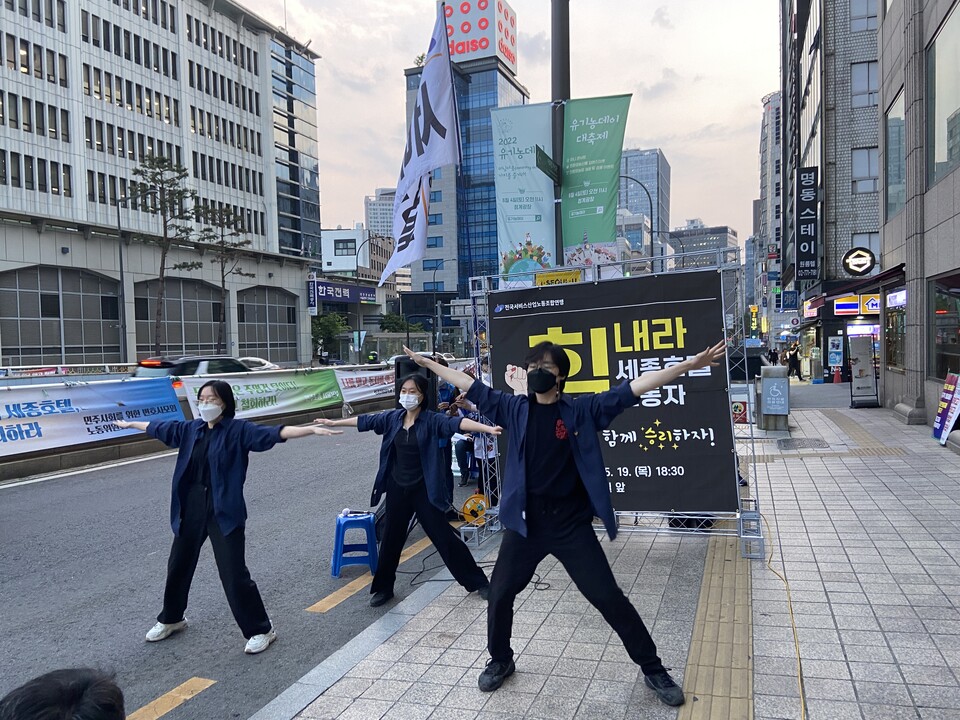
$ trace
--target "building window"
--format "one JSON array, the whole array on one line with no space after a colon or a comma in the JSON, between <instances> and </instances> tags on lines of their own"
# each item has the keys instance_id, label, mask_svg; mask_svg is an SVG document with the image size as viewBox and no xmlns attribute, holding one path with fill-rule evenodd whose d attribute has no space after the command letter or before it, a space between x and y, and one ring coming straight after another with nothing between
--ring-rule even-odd
<instances>
[{"instance_id":1,"label":"building window","mask_svg":"<svg viewBox=\"0 0 960 720\"><path fill-rule=\"evenodd\" d=\"M878 102L879 79L878 62L871 62L855 63L851 65L851 108L876 106Z\"/></svg>"},{"instance_id":2,"label":"building window","mask_svg":"<svg viewBox=\"0 0 960 720\"><path fill-rule=\"evenodd\" d=\"M334 252L335 256L355 256L357 251L356 248L356 241L352 239L340 239L334 241Z\"/></svg>"},{"instance_id":3,"label":"building window","mask_svg":"<svg viewBox=\"0 0 960 720\"><path fill-rule=\"evenodd\" d=\"M884 339L885 345L885 367L905 370L905 325L906 315L904 307L886 307Z\"/></svg>"},{"instance_id":4,"label":"building window","mask_svg":"<svg viewBox=\"0 0 960 720\"><path fill-rule=\"evenodd\" d=\"M930 336L932 348L930 373L934 378L944 380L948 373L960 373L960 273L932 281L931 303Z\"/></svg>"},{"instance_id":5,"label":"building window","mask_svg":"<svg viewBox=\"0 0 960 720\"><path fill-rule=\"evenodd\" d=\"M885 123L885 217L888 221L905 207L906 182L905 157L905 123L903 90L901 89L897 98L886 113Z\"/></svg>"},{"instance_id":6,"label":"building window","mask_svg":"<svg viewBox=\"0 0 960 720\"><path fill-rule=\"evenodd\" d=\"M878 148L854 148L851 154L852 160L851 173L853 193L862 193L875 192L877 188L879 173Z\"/></svg>"},{"instance_id":7,"label":"building window","mask_svg":"<svg viewBox=\"0 0 960 720\"><path fill-rule=\"evenodd\" d=\"M435 282L424 282L423 287L424 292L440 292L444 291L444 281L437 281Z\"/></svg>"},{"instance_id":8,"label":"building window","mask_svg":"<svg viewBox=\"0 0 960 720\"><path fill-rule=\"evenodd\" d=\"M422 264L423 270L426 271L432 271L438 269L442 267L444 262L442 259L425 259Z\"/></svg>"},{"instance_id":9,"label":"building window","mask_svg":"<svg viewBox=\"0 0 960 720\"><path fill-rule=\"evenodd\" d=\"M160 355L179 355L212 354L216 351L216 342L220 312L220 288L213 285L189 279L167 278L165 289L164 312L162 321ZM155 334L156 300L158 293L158 281L152 280L134 284L137 351L141 354L153 354L155 350Z\"/></svg>"},{"instance_id":10,"label":"building window","mask_svg":"<svg viewBox=\"0 0 960 720\"><path fill-rule=\"evenodd\" d=\"M443 217L442 213L428 214L428 226L439 225L443 224Z\"/></svg>"},{"instance_id":11,"label":"building window","mask_svg":"<svg viewBox=\"0 0 960 720\"><path fill-rule=\"evenodd\" d=\"M241 357L246 355L266 358L274 362L294 362L298 360L297 346L298 338L297 313L297 297L281 289L258 286L237 292L238 312L238 344Z\"/></svg>"},{"instance_id":12,"label":"building window","mask_svg":"<svg viewBox=\"0 0 960 720\"><path fill-rule=\"evenodd\" d=\"M956 60L960 52L960 15L955 6L927 51L927 130L926 135L928 180L930 184L937 182L960 163L960 68Z\"/></svg>"},{"instance_id":13,"label":"building window","mask_svg":"<svg viewBox=\"0 0 960 720\"><path fill-rule=\"evenodd\" d=\"M880 236L879 232L868 232L864 233L853 233L851 236L851 247L860 247L869 249L874 255L877 260L877 264L868 275L875 275L879 273L881 269L881 251Z\"/></svg>"},{"instance_id":14,"label":"building window","mask_svg":"<svg viewBox=\"0 0 960 720\"><path fill-rule=\"evenodd\" d=\"M443 247L443 236L427 236L426 248L439 248Z\"/></svg>"},{"instance_id":15,"label":"building window","mask_svg":"<svg viewBox=\"0 0 960 720\"><path fill-rule=\"evenodd\" d=\"M850 28L851 32L874 30L878 28L877 0L850 0Z\"/></svg>"},{"instance_id":16,"label":"building window","mask_svg":"<svg viewBox=\"0 0 960 720\"><path fill-rule=\"evenodd\" d=\"M431 203L438 202L442 202L442 191L438 190L434 190L429 193L429 202Z\"/></svg>"}]
</instances>

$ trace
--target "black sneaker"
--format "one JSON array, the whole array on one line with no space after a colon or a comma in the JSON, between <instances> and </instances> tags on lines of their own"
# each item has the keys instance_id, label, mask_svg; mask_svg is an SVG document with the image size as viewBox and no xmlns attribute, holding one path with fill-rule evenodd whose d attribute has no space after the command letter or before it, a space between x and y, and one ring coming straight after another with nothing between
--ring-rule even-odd
<instances>
[{"instance_id":1,"label":"black sneaker","mask_svg":"<svg viewBox=\"0 0 960 720\"><path fill-rule=\"evenodd\" d=\"M678 687L672 678L666 670L664 670L648 675L644 675L645 684L655 692L660 700L664 703L671 706L679 706L685 703L685 698L682 689Z\"/></svg>"},{"instance_id":2,"label":"black sneaker","mask_svg":"<svg viewBox=\"0 0 960 720\"><path fill-rule=\"evenodd\" d=\"M369 603L370 607L378 607L383 605L395 596L393 592L382 591L374 594L371 598Z\"/></svg>"},{"instance_id":3,"label":"black sneaker","mask_svg":"<svg viewBox=\"0 0 960 720\"><path fill-rule=\"evenodd\" d=\"M478 678L478 687L483 692L491 692L496 690L503 684L504 680L515 672L515 662L512 660L505 662L500 662L492 660L488 661L485 669Z\"/></svg>"},{"instance_id":4,"label":"black sneaker","mask_svg":"<svg viewBox=\"0 0 960 720\"><path fill-rule=\"evenodd\" d=\"M476 590L478 595L482 600L487 601L489 598L490 589L490 585L488 584Z\"/></svg>"}]
</instances>

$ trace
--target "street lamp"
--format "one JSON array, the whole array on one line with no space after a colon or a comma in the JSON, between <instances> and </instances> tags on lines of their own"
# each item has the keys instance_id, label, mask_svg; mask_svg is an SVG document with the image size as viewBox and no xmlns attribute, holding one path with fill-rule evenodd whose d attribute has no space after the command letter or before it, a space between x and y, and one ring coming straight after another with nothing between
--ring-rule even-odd
<instances>
[{"instance_id":1,"label":"street lamp","mask_svg":"<svg viewBox=\"0 0 960 720\"><path fill-rule=\"evenodd\" d=\"M619 175L620 178L632 181L638 184L647 196L650 211L651 233L651 273L654 272L654 263L655 249L654 234L661 231L654 229L653 206L652 197L648 189L645 184L633 177L625 175Z\"/></svg>"},{"instance_id":2,"label":"street lamp","mask_svg":"<svg viewBox=\"0 0 960 720\"><path fill-rule=\"evenodd\" d=\"M125 278L123 248L124 244L122 233L120 207L131 200L135 200L145 196L157 193L157 188L148 188L142 192L132 195L117 198L117 214L118 254L119 268L119 317L121 362L125 363L129 362L127 351L127 335L125 293Z\"/></svg>"},{"instance_id":3,"label":"street lamp","mask_svg":"<svg viewBox=\"0 0 960 720\"><path fill-rule=\"evenodd\" d=\"M444 259L439 259L433 270L433 277L432 281L433 293L433 306L437 320L440 320L440 312L437 306L437 288L436 275L437 271L443 267L444 263ZM439 331L438 327L435 324L432 335L431 352L435 354L436 348L437 335Z\"/></svg>"},{"instance_id":4,"label":"street lamp","mask_svg":"<svg viewBox=\"0 0 960 720\"><path fill-rule=\"evenodd\" d=\"M361 340L362 326L360 292L359 275L359 254L364 245L368 244L373 236L367 236L369 237L361 242L357 248L355 254L355 287L357 295L357 333L355 337L356 341L357 364L361 364L361 350L362 340Z\"/></svg>"}]
</instances>

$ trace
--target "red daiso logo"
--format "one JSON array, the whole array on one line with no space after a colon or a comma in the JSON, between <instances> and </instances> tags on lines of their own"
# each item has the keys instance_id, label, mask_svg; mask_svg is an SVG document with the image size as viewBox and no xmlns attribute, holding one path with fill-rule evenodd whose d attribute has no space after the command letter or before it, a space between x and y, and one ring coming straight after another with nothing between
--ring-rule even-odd
<instances>
[{"instance_id":1,"label":"red daiso logo","mask_svg":"<svg viewBox=\"0 0 960 720\"><path fill-rule=\"evenodd\" d=\"M516 65L516 56L514 52L509 48L502 38L498 41L498 48L500 52L504 55L511 64Z\"/></svg>"},{"instance_id":2,"label":"red daiso logo","mask_svg":"<svg viewBox=\"0 0 960 720\"><path fill-rule=\"evenodd\" d=\"M449 51L451 56L470 53L488 49L490 44L489 39L485 37L484 38L459 41L451 41L449 44Z\"/></svg>"}]
</instances>

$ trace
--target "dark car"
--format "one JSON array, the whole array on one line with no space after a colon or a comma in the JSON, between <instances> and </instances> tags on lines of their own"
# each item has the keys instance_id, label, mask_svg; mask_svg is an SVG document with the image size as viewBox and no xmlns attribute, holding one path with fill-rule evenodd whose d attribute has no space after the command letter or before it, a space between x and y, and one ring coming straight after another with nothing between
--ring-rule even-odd
<instances>
[{"instance_id":1,"label":"dark car","mask_svg":"<svg viewBox=\"0 0 960 720\"><path fill-rule=\"evenodd\" d=\"M229 356L186 356L177 358L165 358L157 357L149 358L139 361L133 376L142 378L147 377L182 376L233 373L248 373L253 371L237 359ZM177 390L178 396L183 394L182 383L175 381L174 386Z\"/></svg>"}]
</instances>

